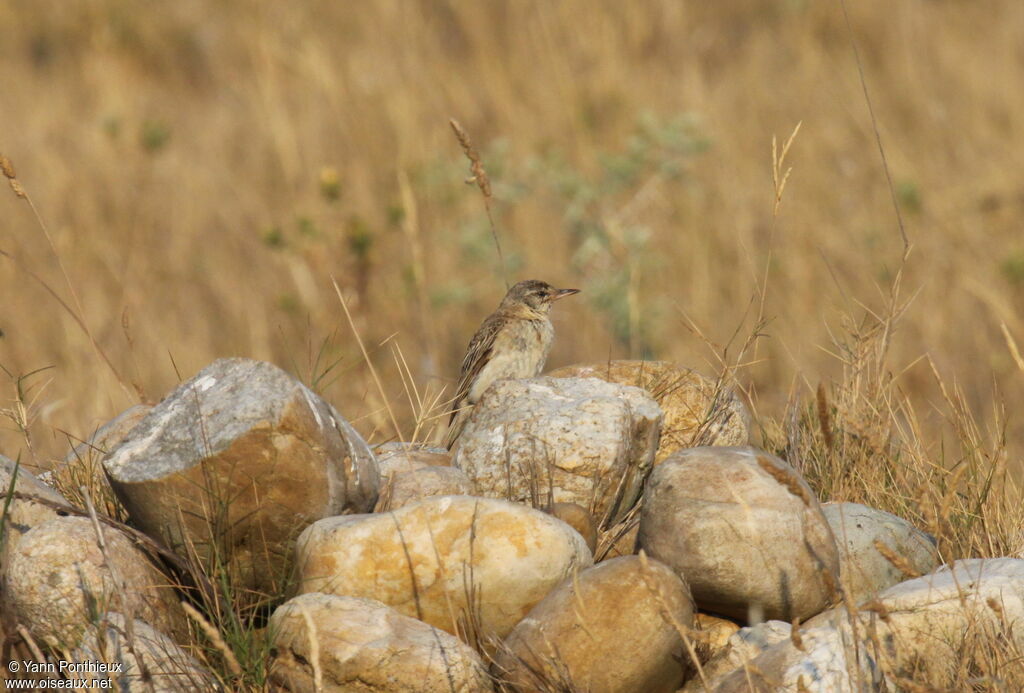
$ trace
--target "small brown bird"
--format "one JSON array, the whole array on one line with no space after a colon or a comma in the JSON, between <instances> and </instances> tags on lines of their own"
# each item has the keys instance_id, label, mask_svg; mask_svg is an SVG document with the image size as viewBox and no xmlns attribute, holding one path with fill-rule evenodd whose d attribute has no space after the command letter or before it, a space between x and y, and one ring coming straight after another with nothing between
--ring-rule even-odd
<instances>
[{"instance_id":1,"label":"small brown bird","mask_svg":"<svg viewBox=\"0 0 1024 693\"><path fill-rule=\"evenodd\" d=\"M472 408L491 384L499 379L536 377L543 369L553 341L554 331L548 316L552 303L561 298L578 293L578 289L558 289L545 282L537 280L525 280L511 287L495 312L485 319L470 342L461 367L460 378L453 403L445 444L450 449L458 438Z\"/></svg>"}]
</instances>

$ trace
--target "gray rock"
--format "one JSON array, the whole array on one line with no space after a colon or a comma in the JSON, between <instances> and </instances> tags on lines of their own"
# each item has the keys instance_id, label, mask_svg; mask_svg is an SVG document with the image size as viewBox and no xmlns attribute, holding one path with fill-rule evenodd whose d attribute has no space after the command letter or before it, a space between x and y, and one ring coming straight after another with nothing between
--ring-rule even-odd
<instances>
[{"instance_id":1,"label":"gray rock","mask_svg":"<svg viewBox=\"0 0 1024 693\"><path fill-rule=\"evenodd\" d=\"M874 597L881 591L910 577L881 554L875 546L875 540L881 541L905 561L908 567L921 576L938 568L939 562L934 542L929 536L898 516L856 503L824 503L822 509L839 546L842 581L849 597L859 604Z\"/></svg>"},{"instance_id":2,"label":"gray rock","mask_svg":"<svg viewBox=\"0 0 1024 693\"><path fill-rule=\"evenodd\" d=\"M77 645L97 614L110 610L125 613L153 624L163 631L179 634L185 631L184 616L174 589L143 552L121 532L101 524L106 554L100 547L94 524L85 516L57 517L35 527L24 535L13 552L5 576L5 604L15 621L24 624L35 638L54 648L73 649Z\"/></svg>"},{"instance_id":3,"label":"gray rock","mask_svg":"<svg viewBox=\"0 0 1024 693\"><path fill-rule=\"evenodd\" d=\"M295 536L312 522L323 517L371 510L377 498L378 474L374 457L364 440L327 402L272 364L242 359L224 359L214 362L155 406L103 462L114 487L136 525L183 554L194 551L208 563L217 552L227 560L236 586L272 594L279 593L287 579Z\"/></svg>"},{"instance_id":4,"label":"gray rock","mask_svg":"<svg viewBox=\"0 0 1024 693\"><path fill-rule=\"evenodd\" d=\"M34 527L59 516L58 511L42 503L22 498L12 498L8 507L6 519L3 526L3 551L0 555L0 577L5 572L11 555L24 535ZM67 500L56 491L42 482L22 466L18 465L13 461L0 454L0 511L7 502L7 495L11 485L13 474L17 474L14 488L15 492L37 496L44 500L67 505Z\"/></svg>"},{"instance_id":5,"label":"gray rock","mask_svg":"<svg viewBox=\"0 0 1024 693\"><path fill-rule=\"evenodd\" d=\"M676 452L654 470L648 482L642 507L638 543L648 554L674 568L689 584L698 608L742 620L759 611L768 619L806 619L824 609L833 597L822 568L834 579L839 575L838 552L828 524L807 483L786 462L755 448L703 447Z\"/></svg>"},{"instance_id":6,"label":"gray rock","mask_svg":"<svg viewBox=\"0 0 1024 693\"><path fill-rule=\"evenodd\" d=\"M135 619L129 631L123 614L111 612L106 614L71 655L70 661L87 667L104 662L112 667L110 674L74 674L74 678L112 679L113 689L123 693L185 693L220 690L220 686L210 672L169 637L141 620Z\"/></svg>"},{"instance_id":7,"label":"gray rock","mask_svg":"<svg viewBox=\"0 0 1024 693\"><path fill-rule=\"evenodd\" d=\"M663 414L655 401L643 390L590 378L536 378L498 381L487 390L474 409L453 452L453 465L463 470L484 496L523 502L539 507L552 502L576 503L588 509L602 527L610 526L634 505L651 468L658 442Z\"/></svg>"},{"instance_id":8,"label":"gray rock","mask_svg":"<svg viewBox=\"0 0 1024 693\"><path fill-rule=\"evenodd\" d=\"M321 690L327 693L358 691L365 693L416 693L423 691L478 693L493 691L486 670L478 654L456 637L400 613L378 601L310 592L293 598L277 609L271 618L270 629L274 654L270 669L271 680L291 691L317 691L315 664L320 673Z\"/></svg>"}]
</instances>

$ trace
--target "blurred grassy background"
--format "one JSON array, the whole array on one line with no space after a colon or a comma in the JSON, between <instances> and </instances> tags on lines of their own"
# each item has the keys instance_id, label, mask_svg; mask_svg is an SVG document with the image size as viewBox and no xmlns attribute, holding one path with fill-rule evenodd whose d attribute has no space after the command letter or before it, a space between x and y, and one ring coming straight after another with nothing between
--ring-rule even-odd
<instances>
[{"instance_id":1,"label":"blurred grassy background","mask_svg":"<svg viewBox=\"0 0 1024 693\"><path fill-rule=\"evenodd\" d=\"M753 386L759 415L779 417L791 397L810 398L842 368L828 344L845 317L880 311L903 250L840 5L797 0L621 3L614 0L515 3L397 0L368 3L237 1L9 0L0 6L0 144L49 226L93 333L129 387L123 389L67 313L13 262L0 260L0 409L14 406L17 375L54 366L23 381L38 463L67 450L66 433L79 438L133 402L135 387L152 401L217 357L235 355L269 360L305 378L378 441L393 433L330 282L335 275L396 407L406 400L393 348L399 344L420 389L451 388L467 340L504 291L479 192L463 184L468 168L446 122L455 116L475 140L495 188L495 217L512 278L541 278L586 292L558 306L552 366L625 357L664 357L711 372L708 347L687 329L683 312L720 346L755 322L767 262L766 338L740 380ZM904 277L904 296L916 295L894 336L891 366L926 420L939 394L925 354L983 419L998 424L1005 405L1011 449L1020 450L1024 386L1000 325L1024 345L1024 119L1024 5L1010 0L858 0L848 7L913 250ZM4 189L0 195L0 246L70 301L59 268L26 204ZM794 167L774 221L771 137L784 139L803 121L785 165ZM0 452L12 458L27 452L24 436L3 420ZM410 407L398 406L405 436L411 433Z\"/></svg>"}]
</instances>

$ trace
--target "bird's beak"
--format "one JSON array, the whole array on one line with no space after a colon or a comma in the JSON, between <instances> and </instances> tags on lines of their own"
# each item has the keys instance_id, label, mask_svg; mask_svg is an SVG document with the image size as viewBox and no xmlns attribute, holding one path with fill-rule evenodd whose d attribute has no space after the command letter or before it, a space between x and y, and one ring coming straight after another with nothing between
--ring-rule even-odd
<instances>
[{"instance_id":1,"label":"bird's beak","mask_svg":"<svg viewBox=\"0 0 1024 693\"><path fill-rule=\"evenodd\" d=\"M556 294L552 300L554 301L580 292L580 289L559 289Z\"/></svg>"}]
</instances>

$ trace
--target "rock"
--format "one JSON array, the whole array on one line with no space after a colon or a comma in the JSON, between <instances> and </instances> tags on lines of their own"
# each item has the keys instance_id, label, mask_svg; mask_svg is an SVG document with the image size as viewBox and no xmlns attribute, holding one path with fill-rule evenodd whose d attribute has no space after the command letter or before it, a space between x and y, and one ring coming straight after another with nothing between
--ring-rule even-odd
<instances>
[{"instance_id":1,"label":"rock","mask_svg":"<svg viewBox=\"0 0 1024 693\"><path fill-rule=\"evenodd\" d=\"M687 585L670 569L655 561L632 556L609 560L566 580L537 604L507 637L492 666L493 675L517 691L549 690L545 682L558 681L558 690L576 690L594 693L619 693L675 691L683 681L685 663L688 659L679 630L692 627L693 609Z\"/></svg>"},{"instance_id":2,"label":"rock","mask_svg":"<svg viewBox=\"0 0 1024 693\"><path fill-rule=\"evenodd\" d=\"M852 642L845 639L843 634L833 628L821 627L801 632L799 648L789 637L765 648L749 662L715 681L714 692L719 693L857 693L877 690L882 676L875 663L864 648L858 649L857 668L848 658L847 653L853 653Z\"/></svg>"},{"instance_id":3,"label":"rock","mask_svg":"<svg viewBox=\"0 0 1024 693\"><path fill-rule=\"evenodd\" d=\"M678 451L654 470L648 482L641 512L638 544L652 557L665 563L686 578L699 608L740 620L759 610L769 619L806 619L825 608L833 596L828 581L839 576L838 552L828 524L806 482L786 462L755 448L704 447Z\"/></svg>"},{"instance_id":4,"label":"rock","mask_svg":"<svg viewBox=\"0 0 1024 693\"><path fill-rule=\"evenodd\" d=\"M427 497L450 495L473 495L475 490L472 483L463 472L455 468L443 466L430 466L412 471L393 472L384 486L373 512L382 512L400 508Z\"/></svg>"},{"instance_id":5,"label":"rock","mask_svg":"<svg viewBox=\"0 0 1024 693\"><path fill-rule=\"evenodd\" d=\"M570 502L584 506L598 521L599 527L607 527L626 513L636 502L653 462L663 415L655 402L642 390L592 379L541 378L499 381L493 384L478 401L453 451L452 465L463 470L484 496L528 503L536 507L552 502Z\"/></svg>"},{"instance_id":6,"label":"rock","mask_svg":"<svg viewBox=\"0 0 1024 693\"><path fill-rule=\"evenodd\" d=\"M610 382L642 388L651 394L664 413L660 444L655 457L655 465L659 464L676 450L700 446L740 446L748 444L750 428L750 415L742 401L731 388L719 384L690 369L682 368L671 362L655 361L617 360L603 363L569 366L552 371L548 376L559 378L598 378Z\"/></svg>"},{"instance_id":7,"label":"rock","mask_svg":"<svg viewBox=\"0 0 1024 693\"><path fill-rule=\"evenodd\" d=\"M882 591L876 599L864 605L857 613L860 634L871 630L886 644L887 668L896 671L908 669L920 672L923 677L929 671L942 680L947 667L955 666L970 639L982 637L1009 642L1018 650L1024 647L1024 630L1019 626L1024 620L1024 560L1011 558L960 560L919 578L907 580ZM845 609L837 608L819 615L806 627L832 628L847 633L851 630L849 617Z\"/></svg>"},{"instance_id":8,"label":"rock","mask_svg":"<svg viewBox=\"0 0 1024 693\"><path fill-rule=\"evenodd\" d=\"M899 630L904 641L914 633L923 647L937 640L952 642L963 637L966 625L972 622L977 625L980 618L996 625L1004 618L1010 623L1018 623L1024 620L1024 560L1008 558L970 559L957 561L952 565L945 565L930 574L892 586L879 594L878 599L888 613L890 629ZM1012 636L1019 646L1024 646L1024 629L1017 628ZM998 605L998 609L990 607L990 599Z\"/></svg>"},{"instance_id":9,"label":"rock","mask_svg":"<svg viewBox=\"0 0 1024 693\"><path fill-rule=\"evenodd\" d=\"M183 632L184 617L175 591L142 551L120 531L108 526L102 526L106 557L100 547L95 529L89 517L56 517L33 528L23 536L12 554L5 576L5 608L9 608L15 621L24 624L35 638L54 648L74 649L99 609L129 614L152 624L162 631L174 634Z\"/></svg>"},{"instance_id":10,"label":"rock","mask_svg":"<svg viewBox=\"0 0 1024 693\"><path fill-rule=\"evenodd\" d=\"M719 646L716 654L705 662L703 669L704 678L715 685L735 670L750 663L765 650L770 647L790 639L791 625L781 621L766 621L753 626L738 628L729 635L725 643ZM695 693L704 690L703 681L699 677L691 679L682 690Z\"/></svg>"},{"instance_id":11,"label":"rock","mask_svg":"<svg viewBox=\"0 0 1024 693\"><path fill-rule=\"evenodd\" d=\"M702 633L701 641L703 644L701 648L705 653L704 661L706 661L727 647L730 637L740 630L740 626L732 621L703 613L696 613L694 617L694 628Z\"/></svg>"},{"instance_id":12,"label":"rock","mask_svg":"<svg viewBox=\"0 0 1024 693\"><path fill-rule=\"evenodd\" d=\"M573 570L589 566L593 561L582 537L564 523L537 510L501 500L456 496L428 498L389 513L326 518L311 525L299 538L297 555L298 593L317 592L374 599L455 635L460 621L467 619L473 600L480 600L473 616L483 634L504 637L526 613Z\"/></svg>"},{"instance_id":13,"label":"rock","mask_svg":"<svg viewBox=\"0 0 1024 693\"><path fill-rule=\"evenodd\" d=\"M456 693L492 692L486 669L476 652L453 636L400 613L378 601L310 592L294 598L275 610L270 622L273 651L270 673L273 682L295 692L321 690L325 693L351 691L390 693L413 693L421 691L449 691ZM322 689L316 689L314 661L321 673Z\"/></svg>"},{"instance_id":14,"label":"rock","mask_svg":"<svg viewBox=\"0 0 1024 693\"><path fill-rule=\"evenodd\" d=\"M74 678L111 679L113 689L126 693L185 693L220 690L217 681L204 667L170 638L143 621L135 619L129 634L125 617L118 613L107 613L97 625L93 627L77 650L71 654L71 661L83 666L82 672L69 674ZM99 663L109 664L111 673L88 673L88 668ZM143 678L143 672L148 673L148 680Z\"/></svg>"},{"instance_id":15,"label":"rock","mask_svg":"<svg viewBox=\"0 0 1024 693\"><path fill-rule=\"evenodd\" d=\"M2 553L0 553L0 577L5 571L9 561L22 537L33 528L59 516L59 512L52 507L28 499L16 497L10 500L2 530ZM67 505L67 500L56 491L42 482L26 469L13 461L0 454L0 512L8 501L7 496L11 487L12 477L17 474L14 491L39 497L44 500Z\"/></svg>"},{"instance_id":16,"label":"rock","mask_svg":"<svg viewBox=\"0 0 1024 693\"><path fill-rule=\"evenodd\" d=\"M951 669L960 666L972 638L1001 641L1018 650L1024 646L1024 632L1018 627L1024 617L1024 560L1007 558L962 560L919 578L904 581L885 590L856 613L857 622L855 630L845 608L840 607L816 616L800 630L801 651L790 641L769 647L750 663L773 685L763 690L798 691L796 679L803 675L805 691L862 691L851 680L850 672L859 670L862 681L876 683L882 679L881 671L913 676L913 681L950 680ZM743 671L735 671L723 679L716 692L746 691ZM853 667L852 652L857 652L857 668Z\"/></svg>"},{"instance_id":17,"label":"rock","mask_svg":"<svg viewBox=\"0 0 1024 693\"><path fill-rule=\"evenodd\" d=\"M597 531L593 518L585 508L575 503L554 503L544 508L545 512L561 520L577 531L584 539L592 555L596 549Z\"/></svg>"},{"instance_id":18,"label":"rock","mask_svg":"<svg viewBox=\"0 0 1024 693\"><path fill-rule=\"evenodd\" d=\"M139 404L128 409L96 430L87 440L75 446L45 480L55 487L66 491L72 499L82 505L79 488L84 485L88 490L95 507L109 517L123 516L123 509L111 488L102 464L103 457L121 443L133 428L150 410L152 406Z\"/></svg>"},{"instance_id":19,"label":"rock","mask_svg":"<svg viewBox=\"0 0 1024 693\"><path fill-rule=\"evenodd\" d=\"M743 653L745 659L750 659L766 649L778 643L790 639L792 631L792 624L774 619L738 629L734 635L730 637L730 645L733 649Z\"/></svg>"},{"instance_id":20,"label":"rock","mask_svg":"<svg viewBox=\"0 0 1024 693\"><path fill-rule=\"evenodd\" d=\"M155 406L103 462L114 487L138 527L184 555L193 551L209 566L215 553L227 559L233 584L239 589L278 595L286 580L295 537L305 526L322 517L371 510L377 498L378 474L374 457L364 440L332 407L299 382L271 364L243 359L221 359L210 365Z\"/></svg>"},{"instance_id":21,"label":"rock","mask_svg":"<svg viewBox=\"0 0 1024 693\"><path fill-rule=\"evenodd\" d=\"M838 543L842 580L848 595L857 604L872 598L885 589L910 577L883 556L874 545L875 540L881 541L905 561L907 566L920 576L933 571L939 564L934 542L930 537L900 517L856 503L825 503L821 507Z\"/></svg>"},{"instance_id":22,"label":"rock","mask_svg":"<svg viewBox=\"0 0 1024 693\"><path fill-rule=\"evenodd\" d=\"M374 450L377 459L382 487L394 472L408 472L432 466L451 466L451 453L444 447L435 447L419 443L390 442L377 446Z\"/></svg>"}]
</instances>

